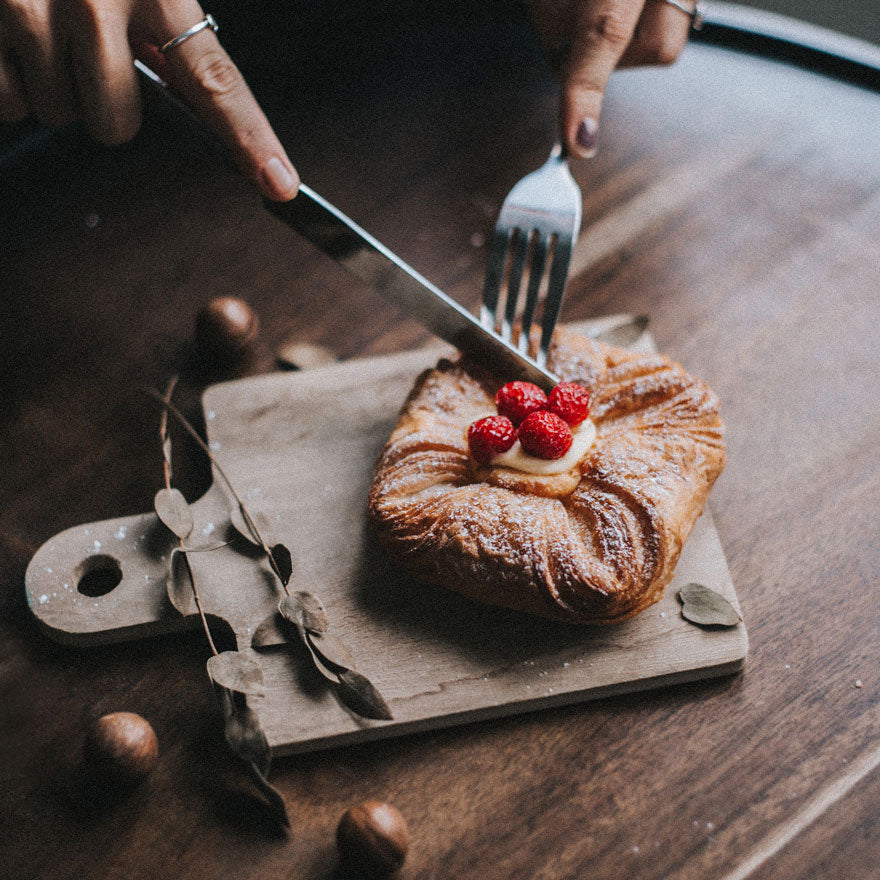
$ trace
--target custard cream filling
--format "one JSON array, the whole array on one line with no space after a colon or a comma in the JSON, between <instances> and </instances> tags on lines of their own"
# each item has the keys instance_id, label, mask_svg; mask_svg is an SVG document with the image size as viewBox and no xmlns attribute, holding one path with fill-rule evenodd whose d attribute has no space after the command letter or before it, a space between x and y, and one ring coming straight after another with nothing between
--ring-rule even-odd
<instances>
[{"instance_id":1,"label":"custard cream filling","mask_svg":"<svg viewBox=\"0 0 880 880\"><path fill-rule=\"evenodd\" d=\"M563 456L554 460L543 459L525 453L518 439L508 451L492 457L489 465L504 467L536 475L554 475L570 471L584 458L596 439L596 426L592 420L588 419L573 429L573 442L567 453Z\"/></svg>"}]
</instances>

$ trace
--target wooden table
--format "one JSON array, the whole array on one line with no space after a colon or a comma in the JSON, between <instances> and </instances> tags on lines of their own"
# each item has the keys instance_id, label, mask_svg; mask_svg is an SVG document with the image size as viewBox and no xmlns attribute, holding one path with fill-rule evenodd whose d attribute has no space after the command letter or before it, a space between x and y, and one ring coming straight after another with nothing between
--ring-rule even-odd
<instances>
[{"instance_id":1,"label":"wooden table","mask_svg":"<svg viewBox=\"0 0 880 880\"><path fill-rule=\"evenodd\" d=\"M0 567L2 573L0 853L6 878L320 878L336 876L333 831L347 805L372 796L391 801L408 817L412 838L406 878L870 878L880 862L878 530L880 405L880 100L873 92L730 50L693 45L674 69L618 74L609 90L598 158L575 168L584 193L584 224L563 316L571 321L612 312L649 313L659 345L718 390L728 428L729 464L712 495L712 508L745 613L752 645L745 671L734 677L279 761L271 777L290 805L294 831L286 839L268 831L220 738L218 712L203 675L204 643L197 634L92 650L58 647L40 634L24 604L23 569L41 542L70 525L146 510L159 483L153 409L138 390L183 369L182 406L195 416L202 382L188 355L194 315L212 295L242 294L264 323L252 372L272 369L273 348L290 336L330 347L340 358L400 350L427 342L429 336L265 214L249 187L157 111L131 146L98 150L73 129L47 139L20 127L2 132L9 152L0 170L3 418L0 428ZM227 44L248 75L304 177L461 302L476 306L493 216L510 184L542 160L553 138L556 94L522 18L489 4L411 16L401 24L314 19L299 28L288 4L265 4L248 27L217 7ZM124 797L90 797L77 770L85 718L121 708L149 717L161 741L161 762L145 785ZM209 483L208 470L193 453L181 486L193 498Z\"/></svg>"}]
</instances>

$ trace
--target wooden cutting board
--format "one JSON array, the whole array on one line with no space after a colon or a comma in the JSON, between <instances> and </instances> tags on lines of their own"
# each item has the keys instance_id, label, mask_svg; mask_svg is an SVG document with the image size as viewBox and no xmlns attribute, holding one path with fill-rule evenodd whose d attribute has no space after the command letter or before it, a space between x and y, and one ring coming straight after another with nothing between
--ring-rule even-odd
<instances>
[{"instance_id":1,"label":"wooden cutting board","mask_svg":"<svg viewBox=\"0 0 880 880\"><path fill-rule=\"evenodd\" d=\"M210 446L249 508L266 516L270 542L283 542L293 553L292 589L316 592L327 608L334 630L351 649L360 670L376 684L395 713L392 722L363 721L342 708L333 693L316 682L310 666L296 651L251 649L252 632L278 605L278 587L263 560L230 529L230 498L219 479L194 506L195 536L206 545L233 538L230 544L212 552L190 554L205 610L230 624L239 648L260 661L264 671L266 696L250 699L276 756L526 711L733 672L741 667L748 645L744 624L731 629L702 629L682 619L676 592L689 581L699 581L737 602L720 542L707 510L697 522L664 599L629 622L610 627L575 627L477 605L455 594L414 581L395 569L372 537L365 516L367 494L375 462L417 374L448 350L436 348L337 364L305 372L273 374L215 385L205 392L203 402ZM26 594L34 615L50 636L64 643L92 645L136 639L197 626L197 617L182 617L165 597L169 556L176 542L152 513L74 527L45 542L26 570ZM578 327L594 331L615 319L604 319ZM653 345L647 333L634 347L649 351Z\"/></svg>"}]
</instances>

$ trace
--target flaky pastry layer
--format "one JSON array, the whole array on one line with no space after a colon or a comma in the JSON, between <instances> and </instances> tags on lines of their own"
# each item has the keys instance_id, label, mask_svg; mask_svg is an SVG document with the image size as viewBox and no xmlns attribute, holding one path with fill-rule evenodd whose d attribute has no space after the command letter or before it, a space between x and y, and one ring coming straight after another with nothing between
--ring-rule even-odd
<instances>
[{"instance_id":1,"label":"flaky pastry layer","mask_svg":"<svg viewBox=\"0 0 880 880\"><path fill-rule=\"evenodd\" d=\"M634 354L558 329L547 364L561 380L580 382L591 391L591 416L597 427L597 440L575 471L550 477L475 465L467 452L467 426L493 408L494 395L501 382L468 363L443 361L419 378L380 457L369 497L369 515L385 548L404 568L423 580L447 587L476 600L572 623L611 623L630 617L657 601L672 576L684 543L726 461L717 397L701 382L661 355Z\"/></svg>"}]
</instances>

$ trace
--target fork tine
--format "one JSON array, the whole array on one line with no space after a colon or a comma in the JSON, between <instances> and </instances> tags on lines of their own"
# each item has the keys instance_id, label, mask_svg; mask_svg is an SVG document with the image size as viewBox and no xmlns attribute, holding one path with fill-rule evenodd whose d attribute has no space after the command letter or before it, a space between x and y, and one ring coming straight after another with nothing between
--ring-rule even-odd
<instances>
[{"instance_id":1,"label":"fork tine","mask_svg":"<svg viewBox=\"0 0 880 880\"><path fill-rule=\"evenodd\" d=\"M492 244L488 259L484 284L483 297L480 316L481 323L489 329L494 330L496 323L496 312L511 234L509 229L496 226L494 231Z\"/></svg>"},{"instance_id":2,"label":"fork tine","mask_svg":"<svg viewBox=\"0 0 880 880\"><path fill-rule=\"evenodd\" d=\"M572 243L570 238L560 236L556 243L550 270L549 282L542 320L542 331L540 343L536 358L536 362L543 367L546 363L552 333L558 317L565 289L572 249Z\"/></svg>"},{"instance_id":3,"label":"fork tine","mask_svg":"<svg viewBox=\"0 0 880 880\"><path fill-rule=\"evenodd\" d=\"M505 340L510 341L512 337L512 329L516 315L516 309L519 296L519 291L526 261L529 241L529 235L521 229L516 229L516 239L513 246L513 253L508 280L507 295L505 307L505 312L502 322L501 335Z\"/></svg>"},{"instance_id":4,"label":"fork tine","mask_svg":"<svg viewBox=\"0 0 880 880\"><path fill-rule=\"evenodd\" d=\"M523 313L518 347L521 352L528 355L529 341L529 336L537 305L541 283L544 273L545 263L548 249L549 239L538 234L535 241L530 265L525 306Z\"/></svg>"}]
</instances>

